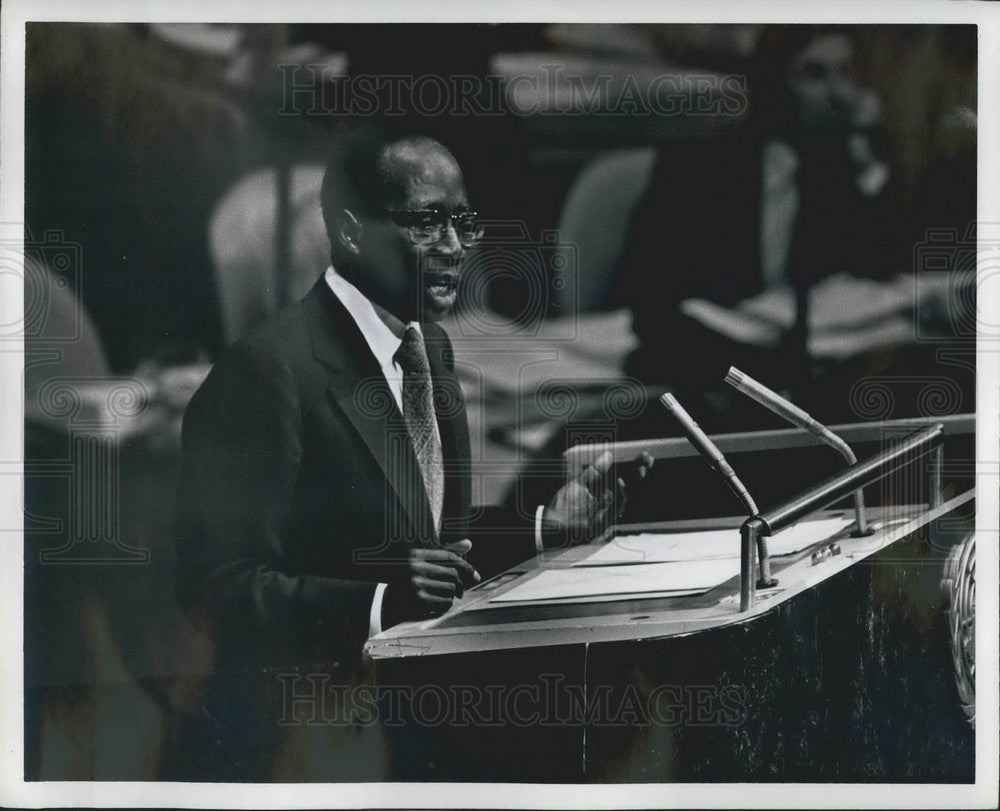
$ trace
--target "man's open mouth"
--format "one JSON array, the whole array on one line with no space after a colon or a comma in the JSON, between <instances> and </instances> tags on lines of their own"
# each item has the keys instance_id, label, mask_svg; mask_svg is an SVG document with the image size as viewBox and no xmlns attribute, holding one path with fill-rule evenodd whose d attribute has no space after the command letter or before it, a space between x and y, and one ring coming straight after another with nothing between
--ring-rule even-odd
<instances>
[{"instance_id":1,"label":"man's open mouth","mask_svg":"<svg viewBox=\"0 0 1000 811\"><path fill-rule=\"evenodd\" d=\"M424 273L424 283L426 288L430 291L438 295L445 296L456 291L459 283L459 274L455 273L434 272Z\"/></svg>"}]
</instances>

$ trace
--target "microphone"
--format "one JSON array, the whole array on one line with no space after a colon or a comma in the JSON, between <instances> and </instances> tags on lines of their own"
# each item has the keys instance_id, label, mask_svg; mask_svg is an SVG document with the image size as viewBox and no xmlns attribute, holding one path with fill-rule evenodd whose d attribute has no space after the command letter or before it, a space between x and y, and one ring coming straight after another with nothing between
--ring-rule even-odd
<instances>
[{"instance_id":1,"label":"microphone","mask_svg":"<svg viewBox=\"0 0 1000 811\"><path fill-rule=\"evenodd\" d=\"M680 404L672 394L666 393L661 396L660 401L664 408L677 419L692 445L711 467L719 472L742 502L751 517L758 515L758 508L747 490L721 452Z\"/></svg>"},{"instance_id":2,"label":"microphone","mask_svg":"<svg viewBox=\"0 0 1000 811\"><path fill-rule=\"evenodd\" d=\"M759 513L757 506L747 490L723 456L721 452L679 403L672 394L666 393L661 396L660 401L664 408L676 418L684 430L690 442L711 467L721 473L731 488L741 500L751 518L757 518ZM756 584L759 588L772 588L779 582L771 576L769 555L767 551L766 536L758 534L756 541L759 577ZM741 532L741 596L743 583L753 583L753 551L748 535ZM746 522L745 527L752 522Z\"/></svg>"},{"instance_id":3,"label":"microphone","mask_svg":"<svg viewBox=\"0 0 1000 811\"><path fill-rule=\"evenodd\" d=\"M793 424L813 434L826 444L838 450L851 465L857 464L857 457L846 442L800 408L759 382L734 367L730 367L725 377L725 382ZM868 526L865 514L863 492L860 488L854 492L857 525L856 536L870 535L874 531Z\"/></svg>"}]
</instances>

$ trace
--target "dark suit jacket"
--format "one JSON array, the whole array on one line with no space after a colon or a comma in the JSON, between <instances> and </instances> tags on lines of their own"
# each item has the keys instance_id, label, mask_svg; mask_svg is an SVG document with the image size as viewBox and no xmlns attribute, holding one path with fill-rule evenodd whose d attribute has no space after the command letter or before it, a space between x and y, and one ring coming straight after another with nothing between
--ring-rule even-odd
<instances>
[{"instance_id":1,"label":"dark suit jacket","mask_svg":"<svg viewBox=\"0 0 1000 811\"><path fill-rule=\"evenodd\" d=\"M471 537L470 559L486 578L535 554L531 518L480 509L471 523L470 445L464 401L455 373L450 341L439 325L422 325L434 383L434 398L445 463L445 493L441 538L436 538L426 492L404 423L379 366L353 318L321 278L307 296L234 345L216 365L191 402L184 420L178 532L178 597L189 613L206 621L216 647L215 685L206 704L208 714L232 732L216 729L205 734L234 746L273 734L281 696L275 673L291 668L312 673L357 670L377 581L392 583L407 572L401 561L410 545L432 546Z\"/></svg>"},{"instance_id":2,"label":"dark suit jacket","mask_svg":"<svg viewBox=\"0 0 1000 811\"><path fill-rule=\"evenodd\" d=\"M433 546L438 544L417 462L400 414L376 360L353 319L322 278L303 299L236 344L215 367L193 399L183 421L184 459L180 486L179 595L184 606L201 608L231 635L260 634L274 653L297 660L313 651L326 656L356 656L367 635L370 609L377 581L390 582L403 574L401 562L409 545ZM423 327L433 378L436 410L446 469L441 545L470 536L470 447L464 400L455 373L450 342L444 330L430 322ZM529 557L534 551L529 522L480 509L471 558L485 576Z\"/></svg>"}]
</instances>

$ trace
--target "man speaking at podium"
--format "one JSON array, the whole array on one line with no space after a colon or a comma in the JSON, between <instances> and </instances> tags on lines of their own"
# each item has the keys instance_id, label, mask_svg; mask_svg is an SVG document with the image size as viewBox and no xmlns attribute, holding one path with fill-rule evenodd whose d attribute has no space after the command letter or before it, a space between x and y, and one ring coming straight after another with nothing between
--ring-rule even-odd
<instances>
[{"instance_id":1,"label":"man speaking at podium","mask_svg":"<svg viewBox=\"0 0 1000 811\"><path fill-rule=\"evenodd\" d=\"M206 709L216 750L199 757L198 772L267 780L281 712L275 673L288 668L324 668L342 681L355 674L365 639L392 624L440 615L473 584L533 555L544 546L598 530L618 500L608 485L611 458L607 453L530 516L506 516L495 510L479 510L471 523L470 436L448 335L436 324L454 305L464 257L483 236L456 160L442 145L426 137L381 135L353 140L329 163L320 196L333 263L305 297L234 345L196 393L185 416L179 511L179 597L184 608L205 622L217 648L213 694Z\"/></svg>"}]
</instances>

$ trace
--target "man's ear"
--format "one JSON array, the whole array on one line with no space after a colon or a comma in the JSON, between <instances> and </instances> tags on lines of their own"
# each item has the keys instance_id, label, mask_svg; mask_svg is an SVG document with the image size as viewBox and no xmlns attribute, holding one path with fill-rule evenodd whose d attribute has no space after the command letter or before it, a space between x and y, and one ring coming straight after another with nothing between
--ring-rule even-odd
<instances>
[{"instance_id":1,"label":"man's ear","mask_svg":"<svg viewBox=\"0 0 1000 811\"><path fill-rule=\"evenodd\" d=\"M344 209L339 212L336 218L335 236L343 250L355 256L360 253L360 243L363 227L351 211Z\"/></svg>"}]
</instances>

